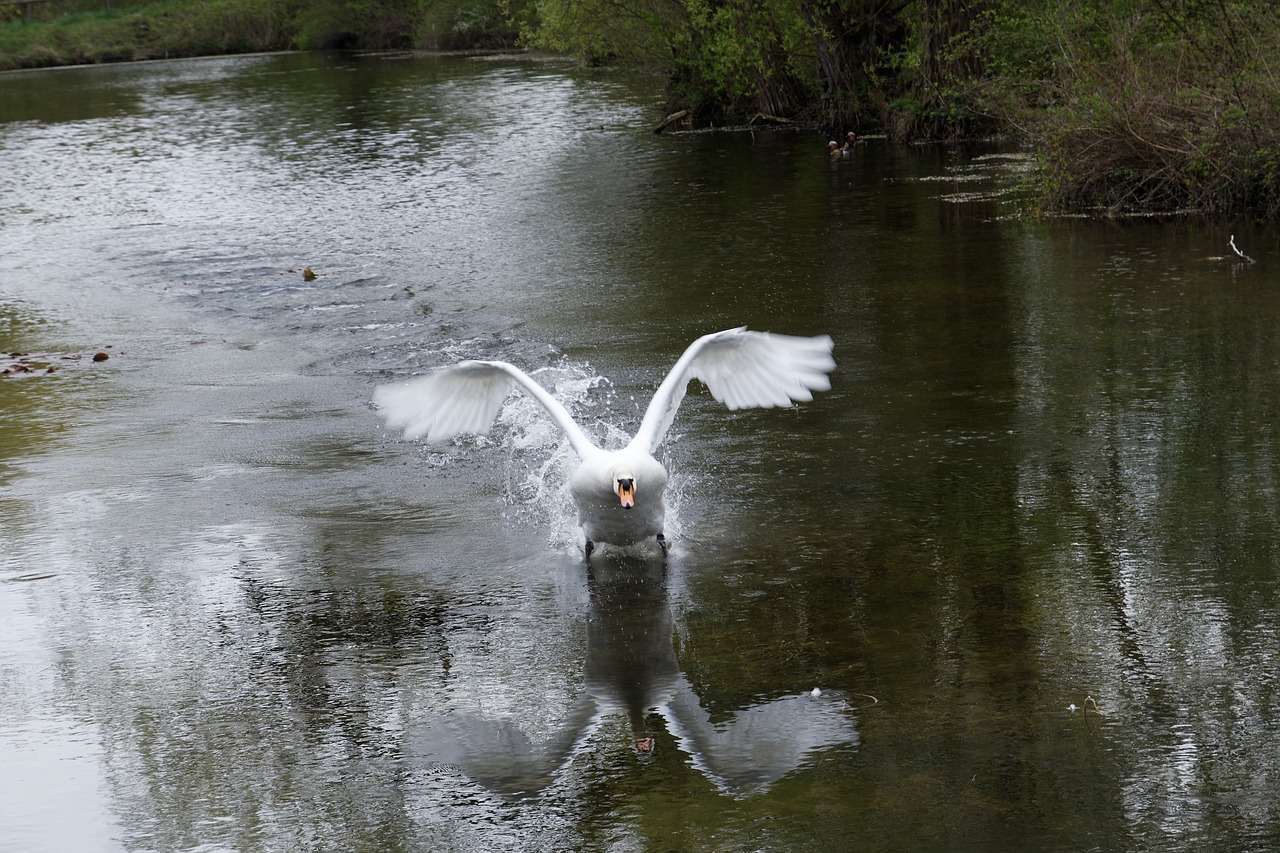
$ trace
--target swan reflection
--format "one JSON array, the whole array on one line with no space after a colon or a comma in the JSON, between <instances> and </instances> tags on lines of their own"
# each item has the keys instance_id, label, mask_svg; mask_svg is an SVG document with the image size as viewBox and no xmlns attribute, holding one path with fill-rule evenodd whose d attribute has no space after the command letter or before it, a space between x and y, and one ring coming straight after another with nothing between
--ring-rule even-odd
<instances>
[{"instance_id":1,"label":"swan reflection","mask_svg":"<svg viewBox=\"0 0 1280 853\"><path fill-rule=\"evenodd\" d=\"M823 749L859 743L852 709L839 693L815 691L775 698L743 707L715 721L680 668L672 641L674 624L668 600L665 565L620 556L598 561L587 578L591 601L582 694L565 712L552 735L534 739L518 721L464 713L439 714L421 721L411 741L415 751L432 760L456 766L471 779L497 792L522 796L543 790L589 743L606 720L627 718L637 759L646 760L655 743L659 717L691 765L707 777L721 792L734 796L754 795L804 764L806 759Z\"/></svg>"}]
</instances>

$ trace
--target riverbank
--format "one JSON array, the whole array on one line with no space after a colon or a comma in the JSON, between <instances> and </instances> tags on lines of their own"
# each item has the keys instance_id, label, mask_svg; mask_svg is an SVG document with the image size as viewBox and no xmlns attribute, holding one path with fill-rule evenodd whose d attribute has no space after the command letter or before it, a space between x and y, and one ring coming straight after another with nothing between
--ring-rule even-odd
<instances>
[{"instance_id":1,"label":"riverbank","mask_svg":"<svg viewBox=\"0 0 1280 853\"><path fill-rule=\"evenodd\" d=\"M31 20L12 18L0 26L0 70L19 69L281 50L297 47L293 39L274 23L266 7L254 7L249 4L211 3L162 2L136 5L115 4L98 9L82 8L61 15L58 7L36 7Z\"/></svg>"},{"instance_id":2,"label":"riverbank","mask_svg":"<svg viewBox=\"0 0 1280 853\"><path fill-rule=\"evenodd\" d=\"M415 15L391 14L376 16L358 3L302 3L295 0L166 0L130 3L119 0L57 0L24 8L14 5L0 8L0 71L113 62L311 49L420 49L439 50L512 48L517 42L516 21L492 3L461 1L437 4Z\"/></svg>"},{"instance_id":3,"label":"riverbank","mask_svg":"<svg viewBox=\"0 0 1280 853\"><path fill-rule=\"evenodd\" d=\"M1173 9L1158 2L1122 4L1093 0L1080 6L988 0L982 13L940 12L922 0L904 2L891 16L857 17L858 0L824 17L797 0L728 4L704 15L688 3L645 16L631 0L434 0L428 3L393 0L50 0L31 8L31 21L13 4L0 28L0 70L133 60L313 49L509 49L518 45L578 58L587 63L659 69L667 78L667 112L685 111L696 126L741 126L762 115L842 133L883 132L896 141L950 141L1000 134L1024 137L1038 159L1035 190L1045 211L1102 214L1193 212L1199 214L1280 216L1280 79L1271 74L1268 57L1280 54L1280 7L1237 2Z\"/></svg>"}]
</instances>

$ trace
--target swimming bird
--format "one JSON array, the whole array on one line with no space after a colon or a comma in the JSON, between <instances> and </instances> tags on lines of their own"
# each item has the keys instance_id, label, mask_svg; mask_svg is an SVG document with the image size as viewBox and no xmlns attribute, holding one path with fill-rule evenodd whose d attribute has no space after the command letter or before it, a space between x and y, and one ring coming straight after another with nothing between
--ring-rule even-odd
<instances>
[{"instance_id":1,"label":"swimming bird","mask_svg":"<svg viewBox=\"0 0 1280 853\"><path fill-rule=\"evenodd\" d=\"M813 399L812 392L831 388L828 373L835 368L832 339L826 335L805 337L749 331L745 326L701 336L686 349L657 389L632 440L621 450L604 450L591 441L562 404L523 371L508 362L467 360L407 382L375 388L374 400L390 428L403 428L405 438L441 442L464 433L486 434L509 393L516 385L540 404L564 434L581 462L569 482L586 540L586 555L589 559L597 543L624 546L655 539L666 554L668 544L664 535L666 469L654 456L673 421L691 378L704 382L714 398L732 409L785 407Z\"/></svg>"}]
</instances>

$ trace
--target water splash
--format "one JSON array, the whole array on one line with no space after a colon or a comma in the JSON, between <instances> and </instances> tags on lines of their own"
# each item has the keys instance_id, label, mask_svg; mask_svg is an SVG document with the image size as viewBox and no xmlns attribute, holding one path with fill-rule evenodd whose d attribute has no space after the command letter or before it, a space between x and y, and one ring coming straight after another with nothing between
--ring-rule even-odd
<instances>
[{"instance_id":1,"label":"water splash","mask_svg":"<svg viewBox=\"0 0 1280 853\"><path fill-rule=\"evenodd\" d=\"M561 551L582 547L582 534L568 483L579 461L563 434L534 400L523 394L514 394L507 400L497 418L495 435L503 436L497 440L507 448L507 485L504 498L510 520L548 531L548 544ZM588 364L566 363L533 371L531 375L560 401L594 441L608 450L626 446L638 421L620 424L604 420L616 411L617 395L610 380L593 372ZM673 524L685 477L673 477L668 486L668 539L676 532Z\"/></svg>"}]
</instances>

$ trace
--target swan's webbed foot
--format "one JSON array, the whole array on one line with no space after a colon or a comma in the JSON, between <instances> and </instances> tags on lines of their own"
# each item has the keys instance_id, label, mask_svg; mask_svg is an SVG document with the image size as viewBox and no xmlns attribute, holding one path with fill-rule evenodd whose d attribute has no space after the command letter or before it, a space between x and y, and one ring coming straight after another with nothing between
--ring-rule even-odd
<instances>
[{"instance_id":1,"label":"swan's webbed foot","mask_svg":"<svg viewBox=\"0 0 1280 853\"><path fill-rule=\"evenodd\" d=\"M656 535L656 540L660 547L665 558L666 554L667 556L669 546L665 537L661 532Z\"/></svg>"},{"instance_id":2,"label":"swan's webbed foot","mask_svg":"<svg viewBox=\"0 0 1280 853\"><path fill-rule=\"evenodd\" d=\"M592 540L588 539L585 542L585 548L584 546L585 554L586 558L589 559L595 548L595 544Z\"/></svg>"}]
</instances>

